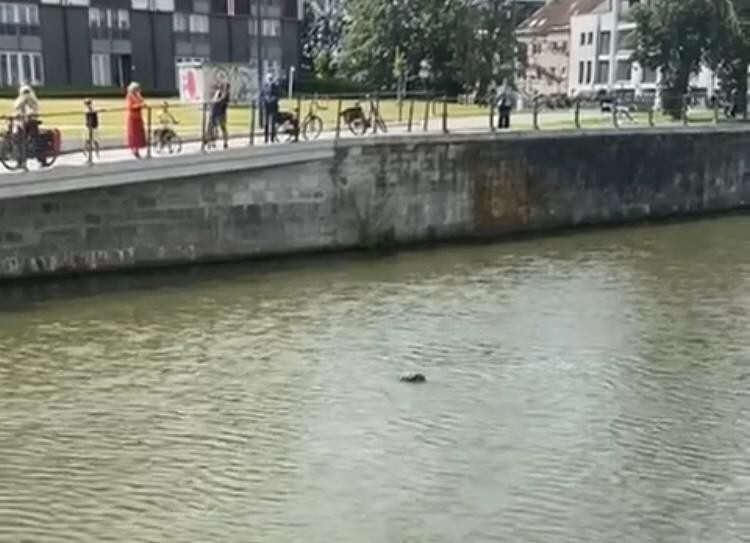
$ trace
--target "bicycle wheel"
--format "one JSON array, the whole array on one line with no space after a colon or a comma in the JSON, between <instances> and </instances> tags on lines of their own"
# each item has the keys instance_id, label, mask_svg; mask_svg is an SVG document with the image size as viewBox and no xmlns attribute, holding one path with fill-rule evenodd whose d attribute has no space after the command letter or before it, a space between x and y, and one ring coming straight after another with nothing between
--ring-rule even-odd
<instances>
[{"instance_id":1,"label":"bicycle wheel","mask_svg":"<svg viewBox=\"0 0 750 543\"><path fill-rule=\"evenodd\" d=\"M353 135L358 136L364 135L368 127L365 119L360 117L355 117L348 122L348 126Z\"/></svg>"},{"instance_id":2,"label":"bicycle wheel","mask_svg":"<svg viewBox=\"0 0 750 543\"><path fill-rule=\"evenodd\" d=\"M21 169L24 165L20 157L21 153L15 138L5 135L0 142L0 163L8 170L13 171Z\"/></svg>"},{"instance_id":3,"label":"bicycle wheel","mask_svg":"<svg viewBox=\"0 0 750 543\"><path fill-rule=\"evenodd\" d=\"M170 136L167 141L166 145L167 151L168 149L169 154L179 154L182 150L182 141L180 137L175 133Z\"/></svg>"},{"instance_id":4,"label":"bicycle wheel","mask_svg":"<svg viewBox=\"0 0 750 543\"><path fill-rule=\"evenodd\" d=\"M56 161L59 155L54 151L49 152L38 155L37 160L40 166L45 168L52 166Z\"/></svg>"},{"instance_id":5,"label":"bicycle wheel","mask_svg":"<svg viewBox=\"0 0 750 543\"><path fill-rule=\"evenodd\" d=\"M380 116L377 116L375 121L377 128L378 132L385 133L387 133L387 126L384 121Z\"/></svg>"},{"instance_id":6,"label":"bicycle wheel","mask_svg":"<svg viewBox=\"0 0 750 543\"><path fill-rule=\"evenodd\" d=\"M323 122L321 118L316 115L312 115L306 119L302 131L304 139L308 141L318 139L323 129Z\"/></svg>"}]
</instances>

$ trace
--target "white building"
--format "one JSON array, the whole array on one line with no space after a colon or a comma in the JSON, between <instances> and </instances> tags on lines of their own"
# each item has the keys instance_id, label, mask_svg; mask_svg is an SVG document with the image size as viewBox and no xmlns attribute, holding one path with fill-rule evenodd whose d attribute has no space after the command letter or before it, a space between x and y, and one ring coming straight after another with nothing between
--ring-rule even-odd
<instances>
[{"instance_id":1,"label":"white building","mask_svg":"<svg viewBox=\"0 0 750 543\"><path fill-rule=\"evenodd\" d=\"M530 96L536 94L547 95L568 93L569 79L570 22L572 17L586 13L598 5L600 0L549 0L520 25L516 34L526 53L524 69L520 75L519 87L524 94Z\"/></svg>"},{"instance_id":2,"label":"white building","mask_svg":"<svg viewBox=\"0 0 750 543\"><path fill-rule=\"evenodd\" d=\"M614 93L622 97L653 97L657 94L658 82L658 74L631 61L635 45L635 23L632 16L634 7L640 4L639 0L601 0L590 13L572 16L570 23L570 61L568 91L571 96L586 95L594 95L600 92ZM706 68L702 68L700 73L692 79L691 86L711 93L717 84L712 72ZM640 0L646 2L654 0Z\"/></svg>"}]
</instances>

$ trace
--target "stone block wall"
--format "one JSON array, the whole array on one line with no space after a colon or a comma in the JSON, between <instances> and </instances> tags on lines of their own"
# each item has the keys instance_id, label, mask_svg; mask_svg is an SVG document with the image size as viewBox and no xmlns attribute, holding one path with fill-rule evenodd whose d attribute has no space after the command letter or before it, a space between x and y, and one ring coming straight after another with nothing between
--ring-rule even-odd
<instances>
[{"instance_id":1,"label":"stone block wall","mask_svg":"<svg viewBox=\"0 0 750 543\"><path fill-rule=\"evenodd\" d=\"M301 162L233 168L224 172L213 163L210 173L168 175L135 183L133 171L121 184L109 177L106 186L90 186L47 194L6 194L0 197L0 279L29 276L289 254L506 234L587 224L601 224L736 209L750 202L750 132L733 129L539 134L519 136L455 136L372 139L332 146L329 154Z\"/></svg>"}]
</instances>

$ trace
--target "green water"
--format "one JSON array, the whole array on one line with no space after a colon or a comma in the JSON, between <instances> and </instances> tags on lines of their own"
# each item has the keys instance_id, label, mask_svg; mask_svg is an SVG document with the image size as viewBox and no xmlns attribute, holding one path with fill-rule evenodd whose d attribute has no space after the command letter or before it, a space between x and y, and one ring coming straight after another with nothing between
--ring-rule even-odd
<instances>
[{"instance_id":1,"label":"green water","mask_svg":"<svg viewBox=\"0 0 750 543\"><path fill-rule=\"evenodd\" d=\"M688 224L617 230L493 245L419 251L377 258L347 257L80 280L0 290L0 542L483 542L487 541L560 542L730 542L750 539L750 218L729 218ZM422 371L429 381L418 387L397 381L405 371Z\"/></svg>"}]
</instances>

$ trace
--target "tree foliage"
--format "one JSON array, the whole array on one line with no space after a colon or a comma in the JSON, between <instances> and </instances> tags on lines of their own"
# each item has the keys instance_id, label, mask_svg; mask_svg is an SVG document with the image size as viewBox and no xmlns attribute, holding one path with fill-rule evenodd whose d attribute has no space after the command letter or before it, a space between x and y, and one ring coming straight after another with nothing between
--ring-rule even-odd
<instances>
[{"instance_id":1,"label":"tree foliage","mask_svg":"<svg viewBox=\"0 0 750 543\"><path fill-rule=\"evenodd\" d=\"M304 13L302 29L302 69L314 73L324 78L333 78L337 73L342 38L344 34L346 20L344 6L342 0L309 0L304 3Z\"/></svg>"},{"instance_id":2,"label":"tree foliage","mask_svg":"<svg viewBox=\"0 0 750 543\"><path fill-rule=\"evenodd\" d=\"M643 6L636 10L635 15L637 26L635 59L642 65L661 72L663 109L677 119L682 113L684 95L688 93L691 75L698 72L708 51L711 22L714 14L710 0L657 0L649 6Z\"/></svg>"}]
</instances>

